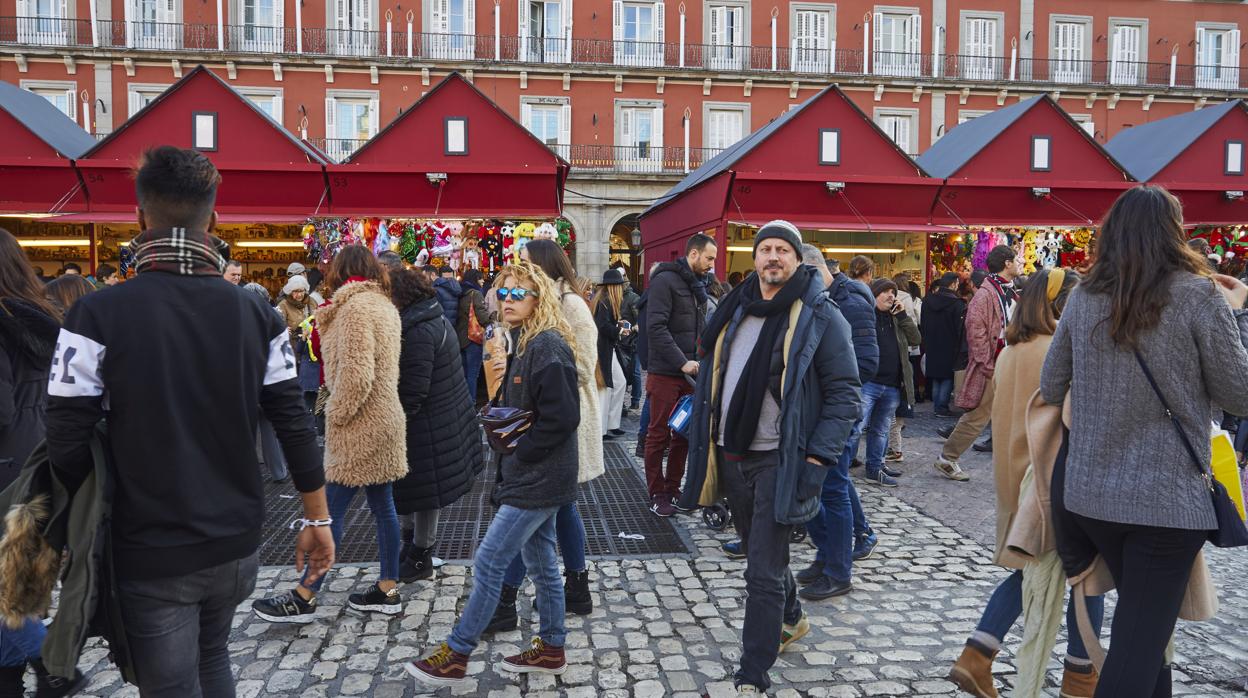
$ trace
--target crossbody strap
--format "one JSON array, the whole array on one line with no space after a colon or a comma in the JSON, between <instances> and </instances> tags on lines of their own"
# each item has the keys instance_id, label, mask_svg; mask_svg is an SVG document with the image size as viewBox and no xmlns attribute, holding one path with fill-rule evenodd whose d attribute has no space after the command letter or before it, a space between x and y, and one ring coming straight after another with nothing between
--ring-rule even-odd
<instances>
[{"instance_id":1,"label":"crossbody strap","mask_svg":"<svg viewBox=\"0 0 1248 698\"><path fill-rule=\"evenodd\" d=\"M1139 351L1135 350L1134 355L1152 389L1163 407L1166 415L1174 426L1186 450L1208 486L1212 491L1211 475L1207 467L1201 460L1188 437L1179 420L1173 413L1168 403Z\"/></svg>"}]
</instances>

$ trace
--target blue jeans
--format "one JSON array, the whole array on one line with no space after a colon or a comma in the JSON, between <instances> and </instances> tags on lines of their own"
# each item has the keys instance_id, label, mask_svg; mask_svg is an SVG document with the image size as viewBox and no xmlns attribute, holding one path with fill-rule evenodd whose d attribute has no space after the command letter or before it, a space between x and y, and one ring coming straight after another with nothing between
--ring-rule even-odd
<instances>
[{"instance_id":1,"label":"blue jeans","mask_svg":"<svg viewBox=\"0 0 1248 698\"><path fill-rule=\"evenodd\" d=\"M991 596L976 630L992 635L999 641L1003 641L1007 633L1022 614L1022 594L1023 572L1017 569L1001 582ZM1076 613L1073 594L1071 594L1066 619L1068 635L1067 652L1069 656L1081 659L1088 659L1088 654L1077 628ZM1104 609L1104 601L1102 595L1086 598L1087 609L1094 629L1099 637L1101 631Z\"/></svg>"},{"instance_id":2,"label":"blue jeans","mask_svg":"<svg viewBox=\"0 0 1248 698\"><path fill-rule=\"evenodd\" d=\"M469 341L467 347L460 352L468 388L469 396L475 405L476 400L478 381L481 372L483 359L483 345Z\"/></svg>"},{"instance_id":3,"label":"blue jeans","mask_svg":"<svg viewBox=\"0 0 1248 698\"><path fill-rule=\"evenodd\" d=\"M556 518L556 535L564 563L564 569L569 572L580 572L586 569L585 549L586 545L586 536L583 521L574 501L559 508ZM507 569L503 581L505 585L519 588L528 572L522 554L517 554Z\"/></svg>"},{"instance_id":4,"label":"blue jeans","mask_svg":"<svg viewBox=\"0 0 1248 698\"><path fill-rule=\"evenodd\" d=\"M359 490L363 489L377 528L377 541L380 560L380 580L397 580L399 574L401 537L399 520L394 505L391 483L358 487L350 487L331 482L326 484L326 497L332 523L331 528L336 547L341 545L343 529L350 504ZM325 578L324 575L311 584L300 583L314 592L319 590Z\"/></svg>"},{"instance_id":5,"label":"blue jeans","mask_svg":"<svg viewBox=\"0 0 1248 698\"><path fill-rule=\"evenodd\" d=\"M641 367L638 351L634 350L631 371L631 405L632 409L636 409L640 406L642 395L644 390Z\"/></svg>"},{"instance_id":6,"label":"blue jeans","mask_svg":"<svg viewBox=\"0 0 1248 698\"><path fill-rule=\"evenodd\" d=\"M865 466L868 476L875 476L882 467L890 429L897 409L901 402L900 388L869 382L862 387L862 417L859 425L851 435L847 448L851 456L857 452L860 438L866 438L866 457ZM857 434L861 428L861 437Z\"/></svg>"},{"instance_id":7,"label":"blue jeans","mask_svg":"<svg viewBox=\"0 0 1248 698\"><path fill-rule=\"evenodd\" d=\"M41 647L46 634L46 628L40 621L27 619L19 629L14 630L7 627L4 623L0 623L0 667L8 667L23 666L31 659L39 658L41 654Z\"/></svg>"},{"instance_id":8,"label":"blue jeans","mask_svg":"<svg viewBox=\"0 0 1248 698\"><path fill-rule=\"evenodd\" d=\"M643 403L640 414L640 423L638 433L638 442L642 444L646 443L646 437L648 429L648 424L650 420L650 397L647 395Z\"/></svg>"},{"instance_id":9,"label":"blue jeans","mask_svg":"<svg viewBox=\"0 0 1248 698\"><path fill-rule=\"evenodd\" d=\"M936 411L948 411L954 384L954 379L951 377L940 379L929 379L931 386L932 400Z\"/></svg>"},{"instance_id":10,"label":"blue jeans","mask_svg":"<svg viewBox=\"0 0 1248 698\"><path fill-rule=\"evenodd\" d=\"M498 604L504 573L516 550L521 550L526 565L530 571L536 588L536 603L540 618L539 636L545 644L560 648L565 644L566 631L564 623L565 602L562 578L559 573L555 525L559 507L529 510L504 505L499 508L475 554L473 566L473 588L459 620L447 641L448 645L456 652L470 655L478 643L480 636L491 620Z\"/></svg>"},{"instance_id":11,"label":"blue jeans","mask_svg":"<svg viewBox=\"0 0 1248 698\"><path fill-rule=\"evenodd\" d=\"M864 513L855 487L849 475L849 467L856 454L864 420L859 419L854 426L841 455L824 480L820 511L807 525L807 529L817 548L816 562L824 565L824 574L839 582L850 582L852 570L852 550L856 538L871 531Z\"/></svg>"}]
</instances>

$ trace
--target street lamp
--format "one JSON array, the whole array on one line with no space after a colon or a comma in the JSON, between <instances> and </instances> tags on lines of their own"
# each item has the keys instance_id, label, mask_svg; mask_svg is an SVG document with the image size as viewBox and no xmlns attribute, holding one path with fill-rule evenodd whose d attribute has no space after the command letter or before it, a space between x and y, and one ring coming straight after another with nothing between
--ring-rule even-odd
<instances>
[{"instance_id":1,"label":"street lamp","mask_svg":"<svg viewBox=\"0 0 1248 698\"><path fill-rule=\"evenodd\" d=\"M642 235L639 227L634 227L630 234L631 242L631 246L635 249L640 248L642 243Z\"/></svg>"}]
</instances>

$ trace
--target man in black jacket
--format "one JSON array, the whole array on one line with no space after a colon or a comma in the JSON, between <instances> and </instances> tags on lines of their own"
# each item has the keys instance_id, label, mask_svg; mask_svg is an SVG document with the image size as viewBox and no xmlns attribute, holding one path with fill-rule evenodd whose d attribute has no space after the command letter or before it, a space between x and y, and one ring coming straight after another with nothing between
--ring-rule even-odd
<instances>
[{"instance_id":1,"label":"man in black jacket","mask_svg":"<svg viewBox=\"0 0 1248 698\"><path fill-rule=\"evenodd\" d=\"M215 196L220 177L212 163L200 153L162 145L147 152L136 177L140 234L131 245L136 255L136 279L86 296L74 305L60 332L48 382L47 443L52 465L73 491L93 468L88 442L95 423L105 418L116 471L111 544L119 602L139 686L144 697L234 696L227 643L235 608L255 588L265 494L254 441L261 409L277 432L296 488L303 493L303 517L296 545L296 569L307 563L318 578L332 566L334 550L323 486L324 476L313 423L305 408L285 324L264 301L222 279L226 244L211 234L216 225Z\"/></svg>"},{"instance_id":2,"label":"man in black jacket","mask_svg":"<svg viewBox=\"0 0 1248 698\"><path fill-rule=\"evenodd\" d=\"M693 392L691 378L698 374L697 343L704 329L707 298L705 275L713 269L718 250L712 238L699 233L688 239L684 258L659 264L650 277L644 327L648 352L646 392L650 405L644 460L652 512L659 516L667 517L675 514L688 448L687 440L669 430L667 423L673 409L682 397ZM670 448L666 472L663 466L664 451Z\"/></svg>"}]
</instances>

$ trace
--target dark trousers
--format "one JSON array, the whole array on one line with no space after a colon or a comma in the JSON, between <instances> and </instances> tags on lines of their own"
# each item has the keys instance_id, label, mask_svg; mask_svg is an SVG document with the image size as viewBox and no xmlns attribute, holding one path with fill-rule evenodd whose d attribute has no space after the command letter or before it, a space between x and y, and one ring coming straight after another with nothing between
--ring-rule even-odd
<instances>
[{"instance_id":1,"label":"dark trousers","mask_svg":"<svg viewBox=\"0 0 1248 698\"><path fill-rule=\"evenodd\" d=\"M122 580L118 584L121 611L141 694L145 698L234 698L235 692L228 648L228 640L236 607L254 591L258 567L257 554L181 576L148 580Z\"/></svg>"},{"instance_id":2,"label":"dark trousers","mask_svg":"<svg viewBox=\"0 0 1248 698\"><path fill-rule=\"evenodd\" d=\"M1171 694L1170 667L1164 663L1164 653L1173 632L1195 558L1207 538L1209 532L1122 524L1071 515L1095 546L1107 565L1116 585L1118 601L1113 617L1108 655L1095 694L1096 698L1168 698Z\"/></svg>"},{"instance_id":3,"label":"dark trousers","mask_svg":"<svg viewBox=\"0 0 1248 698\"><path fill-rule=\"evenodd\" d=\"M666 423L680 398L693 392L693 386L683 377L648 374L646 378L647 399L650 403L649 421L647 428L644 455L645 472L650 496L663 495L675 496L678 492L683 478L688 448L687 440L671 431ZM663 466L663 455L670 445L666 473Z\"/></svg>"},{"instance_id":4,"label":"dark trousers","mask_svg":"<svg viewBox=\"0 0 1248 698\"><path fill-rule=\"evenodd\" d=\"M737 684L751 684L765 691L771 685L767 673L777 660L783 623L796 624L803 614L796 593L796 584L789 567L789 542L793 527L776 523L774 503L779 456L778 451L754 452L739 461L727 462L721 450L717 452L720 476L727 493L735 527L746 547L747 563L745 574L747 597L742 635L743 645L740 667L735 677Z\"/></svg>"}]
</instances>

